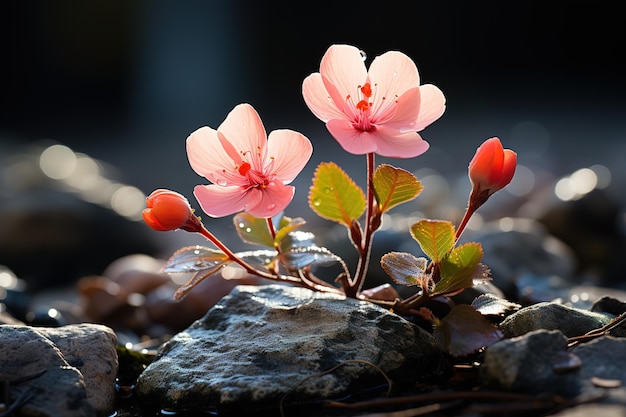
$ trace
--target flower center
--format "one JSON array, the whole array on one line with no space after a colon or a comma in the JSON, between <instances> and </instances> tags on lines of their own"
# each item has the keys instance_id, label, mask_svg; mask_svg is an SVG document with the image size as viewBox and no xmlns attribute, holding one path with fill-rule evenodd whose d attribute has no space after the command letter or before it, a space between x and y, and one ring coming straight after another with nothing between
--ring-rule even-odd
<instances>
[{"instance_id":1,"label":"flower center","mask_svg":"<svg viewBox=\"0 0 626 417\"><path fill-rule=\"evenodd\" d=\"M353 122L353 127L358 130L366 132L374 131L377 128L370 122L370 109L373 104L370 100L373 94L372 88L370 83L366 83L362 86L357 87L361 95L361 99L355 106L358 111L356 115L356 118Z\"/></svg>"}]
</instances>

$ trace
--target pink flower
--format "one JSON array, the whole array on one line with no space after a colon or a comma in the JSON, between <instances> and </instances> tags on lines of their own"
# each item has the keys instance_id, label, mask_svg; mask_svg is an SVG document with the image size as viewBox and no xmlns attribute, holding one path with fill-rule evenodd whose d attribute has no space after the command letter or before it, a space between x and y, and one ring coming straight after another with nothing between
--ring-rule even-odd
<instances>
[{"instance_id":1,"label":"pink flower","mask_svg":"<svg viewBox=\"0 0 626 417\"><path fill-rule=\"evenodd\" d=\"M517 157L516 153L509 149L504 149L498 137L494 137L485 141L476 151L475 155L469 164L468 173L472 186L472 193L470 198L475 200L481 204L491 195L497 191L503 188L510 183L514 175L516 167Z\"/></svg>"},{"instance_id":2,"label":"pink flower","mask_svg":"<svg viewBox=\"0 0 626 417\"><path fill-rule=\"evenodd\" d=\"M376 153L383 156L402 158L415 157L425 152L430 145L417 133L439 118L445 110L445 98L440 89L433 85L421 85L418 71L413 61L403 53L391 51L375 58L367 72L361 53L356 47L345 45L332 45L323 56L320 66L320 72L309 75L303 82L302 91L305 102L312 112L325 123L330 133L346 151L355 154Z\"/></svg>"},{"instance_id":3,"label":"pink flower","mask_svg":"<svg viewBox=\"0 0 626 417\"><path fill-rule=\"evenodd\" d=\"M157 231L168 231L180 229L192 232L197 232L201 230L202 226L199 219L194 215L193 210L190 206L188 200L180 194L170 190L164 189L159 189L152 192L146 199L146 208L142 213L145 223L153 229Z\"/></svg>"},{"instance_id":4,"label":"pink flower","mask_svg":"<svg viewBox=\"0 0 626 417\"><path fill-rule=\"evenodd\" d=\"M189 162L194 171L210 180L213 184L195 186L194 193L203 211L210 216L219 217L244 211L256 217L271 217L284 210L294 196L295 188L288 185L306 165L312 153L312 144L303 134L290 130L276 130L267 135L261 120L254 108L248 104L240 104L231 111L217 130L207 127L202 127L191 134L186 141Z\"/></svg>"}]
</instances>

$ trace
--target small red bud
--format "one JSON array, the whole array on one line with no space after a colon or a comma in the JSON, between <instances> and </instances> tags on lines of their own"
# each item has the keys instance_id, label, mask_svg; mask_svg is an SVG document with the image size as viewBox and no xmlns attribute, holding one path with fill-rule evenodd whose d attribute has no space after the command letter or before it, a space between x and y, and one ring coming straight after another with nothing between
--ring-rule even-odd
<instances>
[{"instance_id":1,"label":"small red bud","mask_svg":"<svg viewBox=\"0 0 626 417\"><path fill-rule=\"evenodd\" d=\"M501 142L496 136L485 141L476 151L475 155L469 165L468 172L470 180L472 184L472 197L484 199L481 204L491 195L497 191L503 188L511 182L516 168L517 156L515 152L509 149L503 149Z\"/></svg>"},{"instance_id":2,"label":"small red bud","mask_svg":"<svg viewBox=\"0 0 626 417\"><path fill-rule=\"evenodd\" d=\"M199 232L202 228L200 221L194 214L192 209L187 199L180 194L170 190L164 189L158 189L151 193L146 199L146 208L142 213L145 223L153 229L157 231L168 231L180 229L192 232Z\"/></svg>"}]
</instances>

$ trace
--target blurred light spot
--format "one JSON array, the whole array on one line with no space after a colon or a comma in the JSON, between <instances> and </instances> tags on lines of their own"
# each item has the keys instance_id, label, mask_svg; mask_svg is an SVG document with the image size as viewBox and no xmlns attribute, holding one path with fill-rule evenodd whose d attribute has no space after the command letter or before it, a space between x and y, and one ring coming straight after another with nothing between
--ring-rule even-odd
<instances>
[{"instance_id":1,"label":"blurred light spot","mask_svg":"<svg viewBox=\"0 0 626 417\"><path fill-rule=\"evenodd\" d=\"M93 159L87 156L77 154L75 169L71 174L63 179L66 184L77 190L87 190L96 186L101 177L101 167L99 163Z\"/></svg>"},{"instance_id":2,"label":"blurred light spot","mask_svg":"<svg viewBox=\"0 0 626 417\"><path fill-rule=\"evenodd\" d=\"M41 154L39 160L40 168L44 174L50 178L57 180L66 178L74 172L76 165L76 154L69 148L67 146L56 144L45 149Z\"/></svg>"},{"instance_id":3,"label":"blurred light spot","mask_svg":"<svg viewBox=\"0 0 626 417\"><path fill-rule=\"evenodd\" d=\"M545 155L550 143L550 136L548 130L542 125L534 121L525 121L515 125L512 129L508 140L503 139L503 144L506 148L510 148L514 150L519 154L523 154L525 158L532 159L537 159Z\"/></svg>"},{"instance_id":4,"label":"blurred light spot","mask_svg":"<svg viewBox=\"0 0 626 417\"><path fill-rule=\"evenodd\" d=\"M135 187L126 185L118 188L111 197L111 206L114 211L123 216L132 219L137 219L141 218L142 212L145 207L145 195L142 191Z\"/></svg>"},{"instance_id":5,"label":"blurred light spot","mask_svg":"<svg viewBox=\"0 0 626 417\"><path fill-rule=\"evenodd\" d=\"M520 197L524 196L530 193L533 189L535 185L535 175L532 170L527 167L523 165L517 165L513 179L509 185L505 188L507 191L515 196Z\"/></svg>"},{"instance_id":6,"label":"blurred light spot","mask_svg":"<svg viewBox=\"0 0 626 417\"><path fill-rule=\"evenodd\" d=\"M142 306L145 302L145 296L139 293L130 293L127 298L127 303L131 306L138 307Z\"/></svg>"},{"instance_id":7,"label":"blurred light spot","mask_svg":"<svg viewBox=\"0 0 626 417\"><path fill-rule=\"evenodd\" d=\"M503 217L503 218L499 220L499 224L498 225L501 231L506 232L513 230L515 223L513 219L509 217Z\"/></svg>"},{"instance_id":8,"label":"blurred light spot","mask_svg":"<svg viewBox=\"0 0 626 417\"><path fill-rule=\"evenodd\" d=\"M107 205L110 203L112 194L118 188L117 184L103 177L98 177L94 179L93 186L84 190L81 190L80 194L84 200L96 204L103 205Z\"/></svg>"},{"instance_id":9,"label":"blurred light spot","mask_svg":"<svg viewBox=\"0 0 626 417\"><path fill-rule=\"evenodd\" d=\"M562 178L556 183L554 191L556 196L563 201L575 200L594 190L598 184L598 177L595 171L589 168L583 168L576 171L569 176Z\"/></svg>"},{"instance_id":10,"label":"blurred light spot","mask_svg":"<svg viewBox=\"0 0 626 417\"><path fill-rule=\"evenodd\" d=\"M7 289L15 289L18 285L18 281L17 277L13 274L7 271L0 271L0 287Z\"/></svg>"},{"instance_id":11,"label":"blurred light spot","mask_svg":"<svg viewBox=\"0 0 626 417\"><path fill-rule=\"evenodd\" d=\"M248 274L240 265L234 264L229 264L222 269L222 277L227 280L236 279L240 279L245 278Z\"/></svg>"},{"instance_id":12,"label":"blurred light spot","mask_svg":"<svg viewBox=\"0 0 626 417\"><path fill-rule=\"evenodd\" d=\"M597 164L590 167L595 173L597 177L597 183L596 188L601 189L605 189L610 185L612 177L611 171L604 165Z\"/></svg>"},{"instance_id":13,"label":"blurred light spot","mask_svg":"<svg viewBox=\"0 0 626 417\"><path fill-rule=\"evenodd\" d=\"M51 318L55 318L55 319L60 317L61 316L58 310L54 308L50 308L49 310L48 308L47 315Z\"/></svg>"}]
</instances>

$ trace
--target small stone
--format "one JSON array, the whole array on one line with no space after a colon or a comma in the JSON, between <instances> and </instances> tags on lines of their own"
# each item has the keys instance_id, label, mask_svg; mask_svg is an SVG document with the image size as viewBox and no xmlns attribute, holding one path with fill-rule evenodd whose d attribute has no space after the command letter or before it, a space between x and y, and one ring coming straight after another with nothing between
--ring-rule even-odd
<instances>
[{"instance_id":1,"label":"small stone","mask_svg":"<svg viewBox=\"0 0 626 417\"><path fill-rule=\"evenodd\" d=\"M575 358L567 359L570 355L567 351L567 338L559 331L537 330L519 337L503 340L488 347L485 353L484 361L480 369L480 379L486 386L518 392L538 394L555 394L571 397L580 394L579 380L576 372L559 372L559 367L565 363L579 364L579 360Z\"/></svg>"},{"instance_id":2,"label":"small stone","mask_svg":"<svg viewBox=\"0 0 626 417\"><path fill-rule=\"evenodd\" d=\"M604 314L568 307L561 304L544 302L525 307L507 317L499 326L506 338L519 336L529 332L541 329L550 330L559 330L568 337L580 336L590 331L602 327L612 319Z\"/></svg>"}]
</instances>

